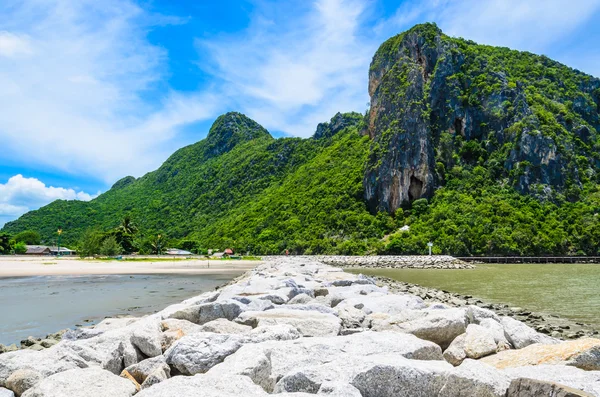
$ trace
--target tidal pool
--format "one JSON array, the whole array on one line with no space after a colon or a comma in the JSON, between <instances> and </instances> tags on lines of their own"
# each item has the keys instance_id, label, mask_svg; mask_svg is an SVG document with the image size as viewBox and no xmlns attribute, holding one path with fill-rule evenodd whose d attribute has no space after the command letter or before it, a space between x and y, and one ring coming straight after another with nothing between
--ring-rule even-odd
<instances>
[{"instance_id":1,"label":"tidal pool","mask_svg":"<svg viewBox=\"0 0 600 397\"><path fill-rule=\"evenodd\" d=\"M51 276L0 278L0 343L7 344L16 343L30 335L40 337L67 328L73 328L77 325L92 325L107 317L118 315L141 315L155 312L169 305L214 289L240 274L230 272L225 274L179 275L107 275L77 276Z\"/></svg>"},{"instance_id":2,"label":"tidal pool","mask_svg":"<svg viewBox=\"0 0 600 397\"><path fill-rule=\"evenodd\" d=\"M495 303L503 303L529 310L551 314L592 325L598 330L600 326L600 265L596 264L483 264L472 270L373 269L372 268L348 269L349 272L381 276L405 282L467 295L471 295Z\"/></svg>"}]
</instances>

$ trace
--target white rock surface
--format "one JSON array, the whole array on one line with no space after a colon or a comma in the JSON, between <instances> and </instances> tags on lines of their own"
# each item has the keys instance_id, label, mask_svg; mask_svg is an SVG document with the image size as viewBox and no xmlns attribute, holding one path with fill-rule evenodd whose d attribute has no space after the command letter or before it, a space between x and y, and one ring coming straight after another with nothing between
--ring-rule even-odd
<instances>
[{"instance_id":1,"label":"white rock surface","mask_svg":"<svg viewBox=\"0 0 600 397\"><path fill-rule=\"evenodd\" d=\"M380 354L393 354L397 357L401 356L418 360L442 360L441 349L436 344L419 339L412 335L390 332L364 332L342 337L326 337L304 338L292 341L278 342L267 342L256 344L247 344L242 347L234 354L226 358L224 362L212 368L208 373L215 374L233 374L246 375L250 377L267 391L271 392L274 388L277 380L296 368L313 367L339 359L343 360L355 357L363 357Z\"/></svg>"},{"instance_id":2,"label":"white rock surface","mask_svg":"<svg viewBox=\"0 0 600 397\"><path fill-rule=\"evenodd\" d=\"M221 362L228 356L236 352L242 345L242 338L237 335L206 333L199 333L197 334L189 335L182 338L178 341L165 352L165 356L167 364L171 365L184 375L193 375L206 372L215 365Z\"/></svg>"},{"instance_id":3,"label":"white rock surface","mask_svg":"<svg viewBox=\"0 0 600 397\"><path fill-rule=\"evenodd\" d=\"M314 311L283 309L274 309L260 312L243 312L236 320L237 322L255 327L260 326L269 326L281 324L287 324L293 326L304 336L309 336L313 337L320 336L331 336L338 335L341 327L341 322L339 318L331 314L326 314Z\"/></svg>"},{"instance_id":4,"label":"white rock surface","mask_svg":"<svg viewBox=\"0 0 600 397\"><path fill-rule=\"evenodd\" d=\"M500 371L512 379L527 378L559 383L572 388L584 391L596 396L600 396L600 371L587 371L574 367L562 365L539 365L535 366L529 366L509 368Z\"/></svg>"},{"instance_id":5,"label":"white rock surface","mask_svg":"<svg viewBox=\"0 0 600 397\"><path fill-rule=\"evenodd\" d=\"M10 390L6 389L2 387L0 387L0 397L15 397L15 394Z\"/></svg>"},{"instance_id":6,"label":"white rock surface","mask_svg":"<svg viewBox=\"0 0 600 397\"><path fill-rule=\"evenodd\" d=\"M249 332L252 330L252 327L233 322L228 320L224 318L220 318L209 322L199 327L199 332L208 332L224 334L241 334Z\"/></svg>"},{"instance_id":7,"label":"white rock surface","mask_svg":"<svg viewBox=\"0 0 600 397\"><path fill-rule=\"evenodd\" d=\"M462 307L442 310L436 309L410 310L406 310L400 314L387 317L382 317L372 320L372 328L375 330L388 330L400 332L410 333L422 339L436 343L444 349L448 347L453 340L459 335L466 332L468 322L466 310Z\"/></svg>"},{"instance_id":8,"label":"white rock surface","mask_svg":"<svg viewBox=\"0 0 600 397\"><path fill-rule=\"evenodd\" d=\"M501 317L501 323L504 328L505 335L507 339L515 349L519 349L535 343L550 344L558 343L558 340L543 334L539 333L532 328L521 322L509 317Z\"/></svg>"},{"instance_id":9,"label":"white rock surface","mask_svg":"<svg viewBox=\"0 0 600 397\"><path fill-rule=\"evenodd\" d=\"M23 397L131 397L136 391L134 384L130 381L98 368L88 368L65 371L46 378L24 394Z\"/></svg>"},{"instance_id":10,"label":"white rock surface","mask_svg":"<svg viewBox=\"0 0 600 397\"><path fill-rule=\"evenodd\" d=\"M143 390L136 395L136 397L239 397L268 396L260 387L255 384L247 376L215 376L200 374L190 377L185 377L181 376L175 377Z\"/></svg>"},{"instance_id":11,"label":"white rock surface","mask_svg":"<svg viewBox=\"0 0 600 397\"><path fill-rule=\"evenodd\" d=\"M466 331L466 335L464 345L465 352L467 357L474 359L480 358L492 354L496 352L496 348L497 346L492 333L487 329L479 325L473 324L468 324Z\"/></svg>"}]
</instances>

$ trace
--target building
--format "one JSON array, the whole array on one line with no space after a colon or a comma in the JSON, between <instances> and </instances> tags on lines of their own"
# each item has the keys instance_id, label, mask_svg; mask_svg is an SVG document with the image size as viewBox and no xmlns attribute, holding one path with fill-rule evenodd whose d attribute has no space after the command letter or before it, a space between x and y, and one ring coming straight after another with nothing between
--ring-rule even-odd
<instances>
[{"instance_id":1,"label":"building","mask_svg":"<svg viewBox=\"0 0 600 397\"><path fill-rule=\"evenodd\" d=\"M186 256L194 255L192 253L192 252L184 250L171 248L166 250L166 255Z\"/></svg>"},{"instance_id":2,"label":"building","mask_svg":"<svg viewBox=\"0 0 600 397\"><path fill-rule=\"evenodd\" d=\"M27 245L26 248L27 248L26 255L51 255L51 252L50 247L45 246L31 245Z\"/></svg>"},{"instance_id":3,"label":"building","mask_svg":"<svg viewBox=\"0 0 600 397\"><path fill-rule=\"evenodd\" d=\"M76 255L76 251L75 250L71 250L65 247L60 246L60 256L67 256ZM58 248L56 247L49 247L52 255L57 255L58 253Z\"/></svg>"},{"instance_id":4,"label":"building","mask_svg":"<svg viewBox=\"0 0 600 397\"><path fill-rule=\"evenodd\" d=\"M234 251L230 248L226 248L228 249L225 249L224 253L226 256L230 256L234 254Z\"/></svg>"},{"instance_id":5,"label":"building","mask_svg":"<svg viewBox=\"0 0 600 397\"><path fill-rule=\"evenodd\" d=\"M58 255L58 247L53 247L37 245L27 245L27 250L25 254L28 255ZM65 247L60 247L60 256L69 256L77 254L75 250L71 250Z\"/></svg>"}]
</instances>

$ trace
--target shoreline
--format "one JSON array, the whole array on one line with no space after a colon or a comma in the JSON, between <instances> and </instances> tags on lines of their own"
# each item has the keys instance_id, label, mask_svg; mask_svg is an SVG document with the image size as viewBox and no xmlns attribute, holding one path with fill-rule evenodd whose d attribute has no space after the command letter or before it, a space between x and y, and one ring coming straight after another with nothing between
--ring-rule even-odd
<instances>
[{"instance_id":1,"label":"shoreline","mask_svg":"<svg viewBox=\"0 0 600 397\"><path fill-rule=\"evenodd\" d=\"M74 276L97 275L186 274L193 274L232 273L250 270L264 262L257 260L214 260L192 259L182 259L158 258L157 262L150 259L141 261L131 260L115 260L111 261L73 258L38 257L34 258L22 257L0 257L0 278L43 276Z\"/></svg>"},{"instance_id":2,"label":"shoreline","mask_svg":"<svg viewBox=\"0 0 600 397\"><path fill-rule=\"evenodd\" d=\"M519 307L512 307L507 304L490 302L474 296L461 294L405 282L382 276L369 276L376 280L378 286L387 286L392 293L408 293L420 297L426 302L442 303L454 307L464 307L470 305L493 311L498 315L511 317L533 328L538 332L563 340L571 340L586 337L598 337L600 332L592 326L552 314L541 312L536 312Z\"/></svg>"}]
</instances>

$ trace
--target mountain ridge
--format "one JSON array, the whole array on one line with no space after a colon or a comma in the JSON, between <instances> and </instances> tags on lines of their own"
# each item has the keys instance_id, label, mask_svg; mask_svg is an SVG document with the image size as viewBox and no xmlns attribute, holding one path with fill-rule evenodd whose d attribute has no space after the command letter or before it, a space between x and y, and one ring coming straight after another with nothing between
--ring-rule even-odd
<instances>
[{"instance_id":1,"label":"mountain ridge","mask_svg":"<svg viewBox=\"0 0 600 397\"><path fill-rule=\"evenodd\" d=\"M273 138L265 128L238 112L229 112L216 119L206 138L176 151L158 169L138 178L126 177L116 182L111 189L89 203L57 201L6 224L3 230L12 233L34 228L48 241L59 226L63 227L65 242L75 244L87 229L111 230L125 216L130 214L145 236L161 234L171 237L174 247L189 239L206 248L230 247L259 254L278 254L283 252L319 254L425 253L427 241L434 241L434 252L458 255L564 255L600 253L600 189L600 80L539 55L484 45L446 35L434 24L421 24L384 42L375 54L369 70L370 108L365 116L355 113L337 113L330 121L319 124L312 138Z\"/></svg>"}]
</instances>

